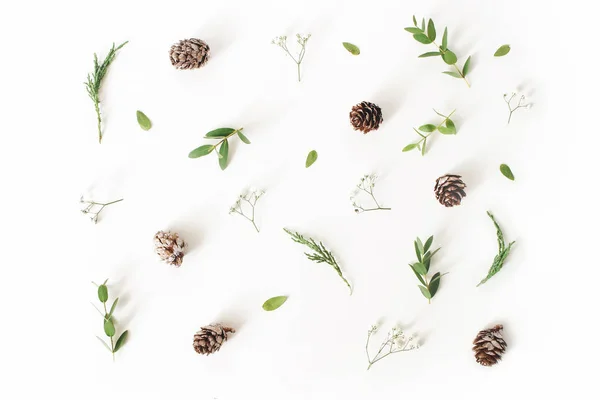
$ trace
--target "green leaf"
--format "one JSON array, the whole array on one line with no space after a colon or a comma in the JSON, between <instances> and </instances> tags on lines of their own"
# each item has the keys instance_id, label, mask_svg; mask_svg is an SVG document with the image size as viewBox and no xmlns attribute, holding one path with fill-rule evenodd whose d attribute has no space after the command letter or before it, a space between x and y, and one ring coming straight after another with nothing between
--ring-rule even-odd
<instances>
[{"instance_id":1,"label":"green leaf","mask_svg":"<svg viewBox=\"0 0 600 400\"><path fill-rule=\"evenodd\" d=\"M190 158L197 158L208 155L209 154L215 149L215 146L211 145L203 145L191 151L188 156Z\"/></svg>"},{"instance_id":2,"label":"green leaf","mask_svg":"<svg viewBox=\"0 0 600 400\"><path fill-rule=\"evenodd\" d=\"M117 340L115 345L114 352L115 353L124 345L127 339L128 335L128 331L127 330L123 332Z\"/></svg>"},{"instance_id":3,"label":"green leaf","mask_svg":"<svg viewBox=\"0 0 600 400\"><path fill-rule=\"evenodd\" d=\"M422 260L422 252L421 254L420 249L417 242L415 240L414 243L415 252L420 263Z\"/></svg>"},{"instance_id":4,"label":"green leaf","mask_svg":"<svg viewBox=\"0 0 600 400\"><path fill-rule=\"evenodd\" d=\"M101 284L103 285L98 286L98 297L101 302L104 303L108 300L108 290L106 285L105 284Z\"/></svg>"},{"instance_id":5,"label":"green leaf","mask_svg":"<svg viewBox=\"0 0 600 400\"><path fill-rule=\"evenodd\" d=\"M113 303L108 314L105 318L108 319L110 319L112 316L114 312L119 299L120 298L116 298Z\"/></svg>"},{"instance_id":6,"label":"green leaf","mask_svg":"<svg viewBox=\"0 0 600 400\"><path fill-rule=\"evenodd\" d=\"M513 181L514 181L514 176L509 166L505 164L501 164L500 166L500 170L503 175L507 178Z\"/></svg>"},{"instance_id":7,"label":"green leaf","mask_svg":"<svg viewBox=\"0 0 600 400\"><path fill-rule=\"evenodd\" d=\"M426 137L423 141L423 144L421 150L421 155L424 156L425 154L427 141Z\"/></svg>"},{"instance_id":8,"label":"green leaf","mask_svg":"<svg viewBox=\"0 0 600 400\"><path fill-rule=\"evenodd\" d=\"M426 254L432 244L433 242L434 236L430 236L426 241L424 247L424 251Z\"/></svg>"},{"instance_id":9,"label":"green leaf","mask_svg":"<svg viewBox=\"0 0 600 400\"><path fill-rule=\"evenodd\" d=\"M432 57L437 56L439 56L443 53L437 52L427 52L417 56L420 58Z\"/></svg>"},{"instance_id":10,"label":"green leaf","mask_svg":"<svg viewBox=\"0 0 600 400\"><path fill-rule=\"evenodd\" d=\"M423 244L420 238L417 237L416 241L419 249L420 254L424 254L425 252Z\"/></svg>"},{"instance_id":11,"label":"green leaf","mask_svg":"<svg viewBox=\"0 0 600 400\"><path fill-rule=\"evenodd\" d=\"M205 134L205 138L221 138L226 137L231 134L236 130L232 128L219 128L214 130L213 130Z\"/></svg>"},{"instance_id":12,"label":"green leaf","mask_svg":"<svg viewBox=\"0 0 600 400\"><path fill-rule=\"evenodd\" d=\"M470 62L471 60L471 56L469 56L465 62L465 63L463 67L462 73L465 77L469 71Z\"/></svg>"},{"instance_id":13,"label":"green leaf","mask_svg":"<svg viewBox=\"0 0 600 400\"><path fill-rule=\"evenodd\" d=\"M441 126L437 129L441 132L440 133L448 135L455 134L456 134L457 131L455 125L452 120L448 119L446 121L446 125L445 127Z\"/></svg>"},{"instance_id":14,"label":"green leaf","mask_svg":"<svg viewBox=\"0 0 600 400\"><path fill-rule=\"evenodd\" d=\"M442 248L439 248L437 249L431 253L427 252L424 256L424 260L427 261L432 259L433 255L434 255Z\"/></svg>"},{"instance_id":15,"label":"green leaf","mask_svg":"<svg viewBox=\"0 0 600 400\"><path fill-rule=\"evenodd\" d=\"M499 47L494 54L495 57L500 57L504 56L509 53L511 49L510 45L506 44Z\"/></svg>"},{"instance_id":16,"label":"green leaf","mask_svg":"<svg viewBox=\"0 0 600 400\"><path fill-rule=\"evenodd\" d=\"M152 126L151 122L147 116L141 111L137 110L136 113L137 121L140 126L143 130L148 131Z\"/></svg>"},{"instance_id":17,"label":"green leaf","mask_svg":"<svg viewBox=\"0 0 600 400\"><path fill-rule=\"evenodd\" d=\"M424 258L423 265L424 263L427 273L428 273L430 268L431 260L430 258Z\"/></svg>"},{"instance_id":18,"label":"green leaf","mask_svg":"<svg viewBox=\"0 0 600 400\"><path fill-rule=\"evenodd\" d=\"M313 151L310 151L306 159L305 164L305 168L309 168L317 159L318 158L318 154L315 150L311 150Z\"/></svg>"},{"instance_id":19,"label":"green leaf","mask_svg":"<svg viewBox=\"0 0 600 400\"><path fill-rule=\"evenodd\" d=\"M416 17L413 15L412 19L413 17L413 22L415 26L419 25L417 23Z\"/></svg>"},{"instance_id":20,"label":"green leaf","mask_svg":"<svg viewBox=\"0 0 600 400\"><path fill-rule=\"evenodd\" d=\"M426 284L422 276L417 272L412 264L409 264L409 265L413 271L416 276L423 285L427 285Z\"/></svg>"},{"instance_id":21,"label":"green leaf","mask_svg":"<svg viewBox=\"0 0 600 400\"><path fill-rule=\"evenodd\" d=\"M429 291L426 287L419 285L419 290L420 288L421 292L427 299L431 299L432 296L431 295Z\"/></svg>"},{"instance_id":22,"label":"green leaf","mask_svg":"<svg viewBox=\"0 0 600 400\"><path fill-rule=\"evenodd\" d=\"M459 74L455 72L451 71L445 71L441 72L443 73L456 78L461 78L463 77Z\"/></svg>"},{"instance_id":23,"label":"green leaf","mask_svg":"<svg viewBox=\"0 0 600 400\"><path fill-rule=\"evenodd\" d=\"M425 265L422 263L421 262L413 264L413 269L419 274L423 276L427 274L427 270Z\"/></svg>"},{"instance_id":24,"label":"green leaf","mask_svg":"<svg viewBox=\"0 0 600 400\"><path fill-rule=\"evenodd\" d=\"M434 297L439 287L441 276L439 272L435 274L434 274L429 284L429 291L431 295L431 297Z\"/></svg>"},{"instance_id":25,"label":"green leaf","mask_svg":"<svg viewBox=\"0 0 600 400\"><path fill-rule=\"evenodd\" d=\"M417 28L410 27L406 27L405 30L413 34L421 34L424 32L421 29Z\"/></svg>"},{"instance_id":26,"label":"green leaf","mask_svg":"<svg viewBox=\"0 0 600 400\"><path fill-rule=\"evenodd\" d=\"M225 139L220 147L219 152L220 157L219 158L219 164L221 169L224 170L226 169L228 162L228 156L229 146L228 141L229 140Z\"/></svg>"},{"instance_id":27,"label":"green leaf","mask_svg":"<svg viewBox=\"0 0 600 400\"><path fill-rule=\"evenodd\" d=\"M442 42L441 46L442 50L446 51L447 49L447 45L448 35L447 26L444 30L443 39L442 37Z\"/></svg>"},{"instance_id":28,"label":"green leaf","mask_svg":"<svg viewBox=\"0 0 600 400\"><path fill-rule=\"evenodd\" d=\"M419 127L419 129L420 131L428 133L433 132L438 128L435 125L431 124L426 124Z\"/></svg>"},{"instance_id":29,"label":"green leaf","mask_svg":"<svg viewBox=\"0 0 600 400\"><path fill-rule=\"evenodd\" d=\"M436 38L436 32L434 23L432 19L429 19L427 29L427 35L429 39L433 42Z\"/></svg>"},{"instance_id":30,"label":"green leaf","mask_svg":"<svg viewBox=\"0 0 600 400\"><path fill-rule=\"evenodd\" d=\"M348 42L344 42L342 43L344 47L347 51L349 51L352 55L356 55L355 56L360 54L360 49L355 45Z\"/></svg>"},{"instance_id":31,"label":"green leaf","mask_svg":"<svg viewBox=\"0 0 600 400\"><path fill-rule=\"evenodd\" d=\"M102 342L102 343L106 348L109 352L113 352L112 351L110 347L105 341L98 336L96 336L98 340Z\"/></svg>"},{"instance_id":32,"label":"green leaf","mask_svg":"<svg viewBox=\"0 0 600 400\"><path fill-rule=\"evenodd\" d=\"M402 152L407 152L412 150L418 147L418 144L413 144L415 143L405 146L402 150Z\"/></svg>"},{"instance_id":33,"label":"green leaf","mask_svg":"<svg viewBox=\"0 0 600 400\"><path fill-rule=\"evenodd\" d=\"M239 138L246 144L251 144L250 140L240 131L242 130L238 130L237 135L238 133Z\"/></svg>"},{"instance_id":34,"label":"green leaf","mask_svg":"<svg viewBox=\"0 0 600 400\"><path fill-rule=\"evenodd\" d=\"M425 31L425 18L422 18L421 25L422 32L423 31Z\"/></svg>"},{"instance_id":35,"label":"green leaf","mask_svg":"<svg viewBox=\"0 0 600 400\"><path fill-rule=\"evenodd\" d=\"M455 64L457 61L457 56L452 51L448 50L446 50L442 56L442 58L446 64L451 65Z\"/></svg>"},{"instance_id":36,"label":"green leaf","mask_svg":"<svg viewBox=\"0 0 600 400\"><path fill-rule=\"evenodd\" d=\"M265 311L272 311L277 309L286 302L288 297L286 296L277 296L269 299L265 301L262 307Z\"/></svg>"},{"instance_id":37,"label":"green leaf","mask_svg":"<svg viewBox=\"0 0 600 400\"><path fill-rule=\"evenodd\" d=\"M106 335L110 337L114 336L115 332L115 329L112 319L105 319L104 322L104 330Z\"/></svg>"},{"instance_id":38,"label":"green leaf","mask_svg":"<svg viewBox=\"0 0 600 400\"><path fill-rule=\"evenodd\" d=\"M419 42L425 44L429 44L433 42L423 33L413 34L413 38Z\"/></svg>"}]
</instances>

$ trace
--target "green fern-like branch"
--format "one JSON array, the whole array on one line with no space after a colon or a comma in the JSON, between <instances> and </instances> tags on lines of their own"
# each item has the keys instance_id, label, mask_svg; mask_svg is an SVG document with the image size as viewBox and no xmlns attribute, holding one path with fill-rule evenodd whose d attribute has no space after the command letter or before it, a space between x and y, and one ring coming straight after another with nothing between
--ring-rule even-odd
<instances>
[{"instance_id":1,"label":"green fern-like branch","mask_svg":"<svg viewBox=\"0 0 600 400\"><path fill-rule=\"evenodd\" d=\"M486 277L476 286L480 286L486 282L498 272L502 269L505 260L508 256L513 245L515 241L511 242L506 246L502 231L499 225L495 219L492 213L488 211L487 214L492 220L497 231L498 253L495 257Z\"/></svg>"}]
</instances>

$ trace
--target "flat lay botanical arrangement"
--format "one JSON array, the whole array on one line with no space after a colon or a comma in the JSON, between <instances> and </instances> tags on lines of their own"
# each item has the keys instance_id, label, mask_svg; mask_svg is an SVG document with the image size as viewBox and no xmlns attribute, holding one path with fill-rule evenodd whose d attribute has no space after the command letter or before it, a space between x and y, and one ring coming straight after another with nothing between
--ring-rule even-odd
<instances>
[{"instance_id":1,"label":"flat lay botanical arrangement","mask_svg":"<svg viewBox=\"0 0 600 400\"><path fill-rule=\"evenodd\" d=\"M413 131L398 133L384 119L382 108L376 102L362 101L350 107L358 98L342 106L342 115L333 116L350 139L369 141L387 135L402 135L404 147L396 149L398 154L417 150L423 157L434 139L457 135L459 128L452 118L456 118L456 110L451 108L434 110L428 118L414 125ZM432 301L440 291L442 279L450 270L439 255L439 249L432 236L415 239L411 247L414 251L414 259L401 261L403 275L414 275L418 290L431 306L423 305L430 311L442 298ZM419 21L413 16L413 26L403 28L419 43L430 47L419 58L439 57L449 69L442 73L461 80L471 88L467 75L471 72L471 56L460 57L451 49L448 28L438 31L433 20L424 18ZM368 213L354 219L368 222L370 218L386 218L406 211L402 206L402 197L412 196L413 188L402 188L403 192L395 199L381 199L374 189L381 181L376 173L367 173L360 178L349 198L355 214ZM438 171L428 178L428 199L436 208L449 215L474 206L464 199L467 195L467 185L461 174L470 177L470 170L449 172ZM234 146L238 148L251 143L241 127L223 127L209 130L194 150L182 149L178 156L185 160L186 150L189 159L202 158L213 153L221 170L225 170L231 162ZM167 230L148 232L149 253L153 242L157 261L163 262L163 270L178 274L185 273L190 268L213 268L186 260L185 268L181 269L189 245L178 232ZM266 234L258 235L263 227L281 232L282 226L275 226L258 218L270 211L260 206L265 190L249 190L241 192L230 207L228 211L253 240L262 240ZM211 58L211 49L205 41L197 38L187 38L174 43L169 50L170 72L179 75L207 73L205 66ZM355 286L346 278L344 266L350 265L354 260L341 257L321 241L287 228L282 228L292 241L301 245L308 260L333 270L352 294ZM369 370L376 363L393 354L408 352L420 348L415 335L407 336L402 329L393 326L377 347L372 346L379 328L377 324L368 329L365 349ZM88 76L86 86L88 95L94 103L98 141L102 143L103 133L101 106L101 93L102 83L117 54L128 42L118 46L112 45L103 61L94 54L94 70ZM118 324L114 316L119 298L109 302L107 281L96 286L101 307L97 309L103 319L103 330L109 341L97 337L114 356L123 347L128 337L128 330L116 336ZM503 336L503 325L498 325L480 331L473 342L476 362L484 366L496 365L505 353L507 346ZM201 327L193 336L193 349L197 354L208 355L217 353L230 338L244 335L222 322L215 322ZM311 177L317 176L326 162L339 155L318 147L321 154L307 146L293 156L294 167ZM310 35L296 34L294 43L288 43L288 36L277 36L273 41L296 66L297 81L302 83L302 67ZM506 243L502 229L492 213L487 211L496 231L498 250L486 275L477 286L484 284L502 270L515 242ZM274 318L293 309L296 302L286 304L289 298L285 290L275 290L271 297L255 305L266 311L265 317ZM346 50L344 58L347 62L359 62L368 58L368 46L364 46L364 55L354 43L336 41L334 49L339 52ZM82 198L79 202L85 206L81 211L97 224L101 212L107 207L124 200L119 198L104 203ZM134 110L139 128L146 132L153 128L153 121L161 122L161 114L155 110L149 110L152 120L142 111L133 109L127 115L132 119ZM516 110L531 107L525 101L525 96L515 91L503 95L509 110L508 124ZM460 269L460 260L453 260L451 279L444 277L443 296L457 290L451 281ZM515 177L508 164L499 164L500 173L512 182L502 181L505 187L518 185L522 172L518 169L519 180L515 181ZM217 126L218 121L212 121L209 110L200 116L204 127ZM511 52L511 45L501 45L492 55L503 58ZM293 149L294 143L283 142L281 152ZM219 58L215 56L208 68L218 68ZM393 188L399 184L386 178L383 183ZM207 171L204 163L187 160L192 164ZM467 130L466 124L461 124L461 135L454 140L460 140ZM347 170L339 169L340 179L350 174ZM258 149L260 137L257 131L256 142L250 149ZM415 175L422 172L416 167L406 172ZM503 61L493 61L497 63L510 62L514 52ZM370 235L387 235L381 232L361 232ZM445 246L448 237L435 234L438 240L441 236ZM228 173L219 173L220 177L236 172L233 167ZM436 229L444 230L443 221L439 221ZM307 294L289 293L294 299ZM390 268L396 268L398 263L390 259ZM250 168L251 164L244 165L241 159L239 167ZM294 253L290 251L288 260L294 260ZM280 268L286 268L286 260L282 260ZM463 85L461 95L468 96ZM453 160L449 167L461 164ZM382 101L387 113L390 107ZM350 213L350 206L346 203L345 210ZM517 268L511 269L513 274L519 273ZM166 63L166 48L162 59ZM477 248L479 243L472 243L472 248ZM302 196L312 196L316 193L307 193ZM460 229L455 239L460 240ZM265 151L261 157L270 157ZM490 50L486 57L493 58ZM408 229L398 225L395 229ZM413 273L407 271L406 262ZM499 159L493 164L498 168ZM425 163L433 155L423 159ZM407 162L415 162L409 156ZM151 133L157 132L158 124ZM156 273L149 268L147 273ZM384 211L379 214L370 211ZM267 200L271 201L271 191ZM257 263L261 260L248 260ZM212 229L210 225L202 228ZM496 168L494 177L498 177ZM470 229L466 223L464 229ZM164 264L175 268L166 268Z\"/></svg>"}]
</instances>

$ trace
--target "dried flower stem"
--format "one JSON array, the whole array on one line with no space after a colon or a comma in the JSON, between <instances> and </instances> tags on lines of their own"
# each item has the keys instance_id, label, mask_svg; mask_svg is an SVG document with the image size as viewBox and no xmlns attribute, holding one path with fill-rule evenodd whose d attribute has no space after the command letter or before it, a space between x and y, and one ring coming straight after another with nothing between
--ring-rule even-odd
<instances>
[{"instance_id":1,"label":"dried flower stem","mask_svg":"<svg viewBox=\"0 0 600 400\"><path fill-rule=\"evenodd\" d=\"M506 103L509 110L509 115L507 124L510 124L511 119L512 115L517 109L522 108L529 108L531 104L522 104L522 100L523 102L525 99L525 95L521 95L518 102L516 107L512 108L511 103L513 99L516 95L517 94L516 92L512 92L510 97L507 99L508 94L504 94L504 100Z\"/></svg>"},{"instance_id":2,"label":"dried flower stem","mask_svg":"<svg viewBox=\"0 0 600 400\"><path fill-rule=\"evenodd\" d=\"M418 348L418 345L413 344L414 336L406 338L402 330L394 327L387 334L385 342L384 340L373 358L370 357L369 352L369 345L371 336L377 331L378 327L374 325L369 329L365 349L369 365L367 371L371 368L373 364L392 354L414 350Z\"/></svg>"},{"instance_id":3,"label":"dried flower stem","mask_svg":"<svg viewBox=\"0 0 600 400\"><path fill-rule=\"evenodd\" d=\"M80 199L80 203L87 204L87 206L80 211L84 214L92 214L91 218L92 222L97 223L99 215L105 207L119 202L124 200L122 198L117 200L112 201L107 203L99 203L92 200L84 200L83 195ZM94 207L99 207L97 206L101 207L97 211L93 211Z\"/></svg>"},{"instance_id":4,"label":"dried flower stem","mask_svg":"<svg viewBox=\"0 0 600 400\"><path fill-rule=\"evenodd\" d=\"M362 177L360 183L357 185L355 190L350 199L354 208L356 213L360 213L369 211L382 210L391 210L391 208L381 207L374 195L374 189L375 183L378 178L374 173L370 175L366 175ZM373 200L376 206L372 208L365 208L357 203L355 199L361 191L368 194Z\"/></svg>"},{"instance_id":5,"label":"dried flower stem","mask_svg":"<svg viewBox=\"0 0 600 400\"><path fill-rule=\"evenodd\" d=\"M254 191L250 194L240 195L236 201L236 202L230 209L230 215L235 213L240 215L246 219L251 222L257 232L261 232L260 231L255 222L255 208L258 201L262 196L266 192L262 191ZM251 210L250 216L245 214L244 209L242 205L242 201L250 206Z\"/></svg>"},{"instance_id":6,"label":"dried flower stem","mask_svg":"<svg viewBox=\"0 0 600 400\"><path fill-rule=\"evenodd\" d=\"M297 65L298 82L302 81L301 80L301 64L303 60L305 53L305 47L307 42L311 35L309 34L306 36L301 36L300 34L296 34L297 43L301 46L300 52L298 54L297 58L292 55L287 46L287 36L280 36L276 38L272 41L272 44L275 44L282 48L292 59Z\"/></svg>"}]
</instances>

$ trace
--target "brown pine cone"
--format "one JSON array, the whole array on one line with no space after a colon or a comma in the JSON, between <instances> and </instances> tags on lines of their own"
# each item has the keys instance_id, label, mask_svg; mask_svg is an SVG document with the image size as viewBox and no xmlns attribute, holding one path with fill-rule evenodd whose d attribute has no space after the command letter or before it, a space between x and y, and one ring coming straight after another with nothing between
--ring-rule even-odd
<instances>
[{"instance_id":1,"label":"brown pine cone","mask_svg":"<svg viewBox=\"0 0 600 400\"><path fill-rule=\"evenodd\" d=\"M161 260L175 267L180 267L182 263L184 255L184 251L186 246L185 242L181 239L177 233L159 231L154 235L155 249Z\"/></svg>"},{"instance_id":2,"label":"brown pine cone","mask_svg":"<svg viewBox=\"0 0 600 400\"><path fill-rule=\"evenodd\" d=\"M480 331L473 342L476 361L483 366L491 366L499 362L506 349L507 345L502 335L503 327L502 325L497 325L492 328Z\"/></svg>"},{"instance_id":3,"label":"brown pine cone","mask_svg":"<svg viewBox=\"0 0 600 400\"><path fill-rule=\"evenodd\" d=\"M466 186L462 180L460 175L454 175L448 174L438 178L434 188L434 192L437 199L441 204L447 207L452 207L461 204L462 197L467 197L464 190Z\"/></svg>"},{"instance_id":4,"label":"brown pine cone","mask_svg":"<svg viewBox=\"0 0 600 400\"><path fill-rule=\"evenodd\" d=\"M182 40L172 46L170 50L170 58L172 65L179 69L190 69L199 68L206 64L206 63L210 57L210 48L205 42L199 39L192 38L183 40Z\"/></svg>"},{"instance_id":5,"label":"brown pine cone","mask_svg":"<svg viewBox=\"0 0 600 400\"><path fill-rule=\"evenodd\" d=\"M351 124L355 130L360 130L365 134L373 130L377 130L383 121L383 118L381 108L375 104L364 101L352 107L349 115Z\"/></svg>"},{"instance_id":6,"label":"brown pine cone","mask_svg":"<svg viewBox=\"0 0 600 400\"><path fill-rule=\"evenodd\" d=\"M209 355L218 351L224 342L228 339L227 334L230 333L235 333L234 329L223 325L219 323L215 323L201 328L194 336L193 346L195 351L200 354Z\"/></svg>"}]
</instances>

